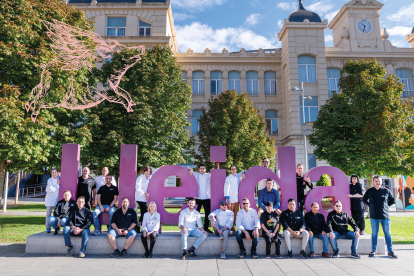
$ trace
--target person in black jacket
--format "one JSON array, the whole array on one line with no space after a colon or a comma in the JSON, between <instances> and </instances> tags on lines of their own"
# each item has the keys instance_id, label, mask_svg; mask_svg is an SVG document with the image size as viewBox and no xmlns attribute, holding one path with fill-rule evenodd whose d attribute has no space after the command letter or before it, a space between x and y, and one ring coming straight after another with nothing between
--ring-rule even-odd
<instances>
[{"instance_id":1,"label":"person in black jacket","mask_svg":"<svg viewBox=\"0 0 414 276\"><path fill-rule=\"evenodd\" d=\"M372 243L372 251L369 255L370 257L374 257L378 254L376 253L377 245L379 228L379 224L383 225L382 226L388 251L388 256L392 258L397 258L392 249L391 226L391 221L389 215L389 206L395 204L395 199L390 190L386 188L382 187L382 179L376 175L373 180L374 182L374 187L368 189L363 198L363 202L369 206L370 218L372 233L371 239Z\"/></svg>"},{"instance_id":2,"label":"person in black jacket","mask_svg":"<svg viewBox=\"0 0 414 276\"><path fill-rule=\"evenodd\" d=\"M63 231L64 236L65 244L68 248L67 252L67 256L72 256L74 248L73 243L72 245L70 236L81 236L82 238L80 253L79 257L84 259L87 245L89 237L89 229L91 225L93 220L91 211L85 207L85 197L79 197L76 203L78 207L71 211L69 217L68 226L65 227Z\"/></svg>"},{"instance_id":3,"label":"person in black jacket","mask_svg":"<svg viewBox=\"0 0 414 276\"><path fill-rule=\"evenodd\" d=\"M302 245L300 255L303 258L307 258L305 251L305 249L309 239L309 236L303 216L303 212L295 209L296 205L295 200L291 198L288 201L288 209L282 212L281 217L281 223L282 223L285 242L288 249L288 257L291 258L293 257L290 238L295 238L302 239Z\"/></svg>"},{"instance_id":4,"label":"person in black jacket","mask_svg":"<svg viewBox=\"0 0 414 276\"><path fill-rule=\"evenodd\" d=\"M260 220L262 232L262 235L265 240L266 244L266 258L270 258L271 250L271 245L273 241L275 244L275 256L278 258L282 258L280 252L280 247L281 241L279 235L279 231L280 225L279 220L279 216L274 207L273 202L269 201L265 203L266 211L261 215Z\"/></svg>"},{"instance_id":5,"label":"person in black jacket","mask_svg":"<svg viewBox=\"0 0 414 276\"><path fill-rule=\"evenodd\" d=\"M307 175L302 176L304 168L302 164L298 164L296 169L297 189L297 190L298 210L302 212L303 212L304 203L305 195L305 191L306 187L308 187L313 190L313 185Z\"/></svg>"},{"instance_id":6,"label":"person in black jacket","mask_svg":"<svg viewBox=\"0 0 414 276\"><path fill-rule=\"evenodd\" d=\"M322 256L327 258L331 258L331 254L328 254L328 250L329 238L326 232L326 225L325 218L319 211L319 204L315 202L311 204L311 212L307 212L305 215L306 230L308 231L309 235L309 239L310 253L309 257L311 258L315 257L313 243L315 238L321 239L323 242L323 249Z\"/></svg>"},{"instance_id":7,"label":"person in black jacket","mask_svg":"<svg viewBox=\"0 0 414 276\"><path fill-rule=\"evenodd\" d=\"M76 198L83 197L85 198L85 208L91 210L93 205L94 205L96 193L96 187L95 180L91 177L89 175L90 171L88 167L84 167L82 170L82 176L78 178L77 194Z\"/></svg>"},{"instance_id":8,"label":"person in black jacket","mask_svg":"<svg viewBox=\"0 0 414 276\"><path fill-rule=\"evenodd\" d=\"M363 235L364 233L365 227L365 223L364 214L365 206L362 200L363 196L365 192L363 187L359 181L359 177L356 175L352 175L350 179L350 194L346 195L350 198L351 202L351 213L352 217L360 230L360 234Z\"/></svg>"},{"instance_id":9,"label":"person in black jacket","mask_svg":"<svg viewBox=\"0 0 414 276\"><path fill-rule=\"evenodd\" d=\"M329 233L330 242L333 249L334 253L332 257L336 259L339 255L339 249L337 243L337 239L352 239L351 254L354 258L361 259L360 255L357 253L357 249L359 241L359 229L352 218L345 212L342 211L342 204L340 201L336 201L334 206L334 210L328 214L327 221L327 229ZM353 231L348 231L348 224L355 230Z\"/></svg>"},{"instance_id":10,"label":"person in black jacket","mask_svg":"<svg viewBox=\"0 0 414 276\"><path fill-rule=\"evenodd\" d=\"M58 234L60 230L60 227L66 227L69 219L69 216L71 211L76 208L76 201L72 200L71 197L71 192L68 190L66 190L63 195L64 199L58 201L56 207L55 205L53 216L49 216L49 223L55 230L54 235Z\"/></svg>"}]
</instances>

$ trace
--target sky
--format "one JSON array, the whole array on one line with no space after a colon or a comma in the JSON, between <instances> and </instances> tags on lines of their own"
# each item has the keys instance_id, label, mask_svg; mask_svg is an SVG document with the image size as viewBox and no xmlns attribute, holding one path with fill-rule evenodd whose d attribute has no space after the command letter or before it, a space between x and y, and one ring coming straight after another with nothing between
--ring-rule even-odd
<instances>
[{"instance_id":1,"label":"sky","mask_svg":"<svg viewBox=\"0 0 414 276\"><path fill-rule=\"evenodd\" d=\"M214 53L220 53L224 47L231 51L239 51L242 47L246 50L255 50L259 48L282 48L281 44L278 40L277 35L283 25L283 20L288 18L289 14L297 9L299 0L171 0L179 52L186 52L189 47L196 53L202 53L207 47ZM414 26L414 0L378 0L385 5L380 12L380 19L381 29L386 28L389 35L389 39L396 47L411 47L404 37L409 34ZM316 12L321 16L322 20L327 19L331 21L344 4L351 0L303 0L303 4L307 10ZM333 47L332 32L328 27L325 32L326 47Z\"/></svg>"}]
</instances>

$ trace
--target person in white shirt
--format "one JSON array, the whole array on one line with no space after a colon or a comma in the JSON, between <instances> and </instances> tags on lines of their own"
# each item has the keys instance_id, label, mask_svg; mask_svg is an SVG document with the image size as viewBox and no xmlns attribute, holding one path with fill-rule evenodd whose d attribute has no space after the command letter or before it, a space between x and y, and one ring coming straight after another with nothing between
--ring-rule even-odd
<instances>
[{"instance_id":1,"label":"person in white shirt","mask_svg":"<svg viewBox=\"0 0 414 276\"><path fill-rule=\"evenodd\" d=\"M227 209L227 201L220 201L220 208L212 212L208 217L210 221L212 226L215 230L215 234L223 241L222 247L221 258L226 258L225 253L227 246L228 241L228 237L230 233L230 229L233 227L234 221L234 216L233 212Z\"/></svg>"},{"instance_id":2,"label":"person in white shirt","mask_svg":"<svg viewBox=\"0 0 414 276\"><path fill-rule=\"evenodd\" d=\"M50 215L51 217L52 211L52 207L53 209L56 205L58 201L59 190L60 178L58 175L58 173L57 169L53 168L51 172L52 177L48 179L47 184L46 191L47 193L45 198L46 214L45 225L46 223L46 229L47 233L51 233L51 226L49 220Z\"/></svg>"},{"instance_id":3,"label":"person in white shirt","mask_svg":"<svg viewBox=\"0 0 414 276\"><path fill-rule=\"evenodd\" d=\"M211 187L210 183L211 175L210 173L206 173L206 168L204 164L199 165L199 173L193 172L192 168L191 170L190 168L190 175L194 175L196 179L198 185L199 195L198 193L198 198L196 199L197 211L201 213L201 208L204 207L205 213L205 217L211 212L211 200L210 202L211 194ZM204 228L208 233L213 234L213 233L209 228L209 220L205 218L204 222Z\"/></svg>"},{"instance_id":4,"label":"person in white shirt","mask_svg":"<svg viewBox=\"0 0 414 276\"><path fill-rule=\"evenodd\" d=\"M256 210L250 208L250 204L249 199L245 198L243 200L243 208L238 212L236 220L237 231L236 234L236 238L239 245L240 251L238 258L242 258L246 257L246 250L243 243L243 238L249 241L252 240L251 254L253 258L258 258L256 250L259 239L260 220L259 219Z\"/></svg>"},{"instance_id":5,"label":"person in white shirt","mask_svg":"<svg viewBox=\"0 0 414 276\"><path fill-rule=\"evenodd\" d=\"M156 203L152 201L149 205L149 212L145 213L144 216L143 220L142 229L141 240L146 252L145 253L144 258L152 258L152 253L156 240L157 235L160 227L160 215L161 214L157 213L157 208ZM150 242L150 248L148 251L148 239Z\"/></svg>"},{"instance_id":6,"label":"person in white shirt","mask_svg":"<svg viewBox=\"0 0 414 276\"><path fill-rule=\"evenodd\" d=\"M267 181L267 179L262 179L262 180L258 182L257 198L259 198L260 194L260 191L267 187L266 185ZM265 157L262 162L263 163L263 167L268 168L269 168L270 162L269 158Z\"/></svg>"},{"instance_id":7,"label":"person in white shirt","mask_svg":"<svg viewBox=\"0 0 414 276\"><path fill-rule=\"evenodd\" d=\"M96 177L95 182L96 187L96 191L98 191L100 187L106 185L105 177L109 174L109 170L108 167L104 167L102 170L102 175ZM112 177L112 182L110 183L114 186L118 186L117 185L116 181L114 177Z\"/></svg>"},{"instance_id":8,"label":"person in white shirt","mask_svg":"<svg viewBox=\"0 0 414 276\"><path fill-rule=\"evenodd\" d=\"M230 175L226 177L224 188L224 195L227 201L229 210L233 211L235 217L237 216L237 212L238 212L240 208L239 199L238 201L239 191L239 187L240 183L244 178L244 173L242 172L237 174L237 169L233 164L230 168L231 175L230 173ZM231 229L231 231L235 231L234 225Z\"/></svg>"},{"instance_id":9,"label":"person in white shirt","mask_svg":"<svg viewBox=\"0 0 414 276\"><path fill-rule=\"evenodd\" d=\"M138 224L138 231L136 232L140 233L140 227L142 224L144 216L144 214L148 212L147 203L150 197L151 196L147 193L149 182L152 176L152 168L148 166L147 165L144 169L143 174L140 175L136 180L135 195L135 199L140 209L140 218Z\"/></svg>"},{"instance_id":10,"label":"person in white shirt","mask_svg":"<svg viewBox=\"0 0 414 276\"><path fill-rule=\"evenodd\" d=\"M206 238L208 234L202 227L202 222L200 213L194 209L195 205L195 199L191 197L188 201L188 207L180 212L179 221L178 225L181 230L181 236L183 253L181 259L185 260L187 257L187 240L189 236L199 237L198 238L192 247L188 250L188 254L193 257L198 257L195 253L195 249L199 247ZM196 227L197 224L198 230Z\"/></svg>"}]
</instances>

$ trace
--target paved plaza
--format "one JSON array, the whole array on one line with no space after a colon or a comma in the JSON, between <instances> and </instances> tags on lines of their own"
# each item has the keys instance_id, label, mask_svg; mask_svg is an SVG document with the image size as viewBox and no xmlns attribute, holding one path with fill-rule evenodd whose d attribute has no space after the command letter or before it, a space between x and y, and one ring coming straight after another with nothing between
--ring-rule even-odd
<instances>
[{"instance_id":1,"label":"paved plaza","mask_svg":"<svg viewBox=\"0 0 414 276\"><path fill-rule=\"evenodd\" d=\"M342 257L338 259L326 259L319 257L312 259L301 259L296 255L292 260L283 255L283 259L265 259L263 255L256 259L248 258L241 260L233 256L223 260L217 256L206 258L192 258L188 260L180 260L178 256L155 256L151 259L145 259L140 256L132 256L128 259L122 258L113 259L102 255L87 255L85 259L81 259L77 256L69 257L61 255L45 255L25 254L25 244L0 244L0 275L25 275L30 276L43 275L120 275L124 276L133 275L147 276L166 275L170 276L181 275L207 276L214 275L223 275L227 276L240 275L258 275L262 276L273 275L293 275L297 276L306 275L327 275L331 276L352 275L361 275L365 276L376 275L386 275L395 276L414 275L414 245L395 245L395 252L400 259L391 259L382 255L374 259L364 254L360 260L356 260L346 257Z\"/></svg>"}]
</instances>

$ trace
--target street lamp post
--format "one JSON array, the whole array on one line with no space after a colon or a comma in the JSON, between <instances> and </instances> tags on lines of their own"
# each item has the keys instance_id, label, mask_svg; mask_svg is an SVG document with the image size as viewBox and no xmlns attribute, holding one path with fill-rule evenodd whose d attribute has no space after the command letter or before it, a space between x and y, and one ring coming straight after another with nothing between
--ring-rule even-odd
<instances>
[{"instance_id":1,"label":"street lamp post","mask_svg":"<svg viewBox=\"0 0 414 276\"><path fill-rule=\"evenodd\" d=\"M308 163L307 144L306 140L305 117L306 119L305 114L304 101L306 100L310 100L313 98L310 96L305 97L304 95L304 91L303 82L301 82L301 86L300 88L294 87L292 90L292 91L297 92L302 92L302 120L303 122L302 127L304 144L304 148L305 166L305 172L309 171L308 170Z\"/></svg>"}]
</instances>

